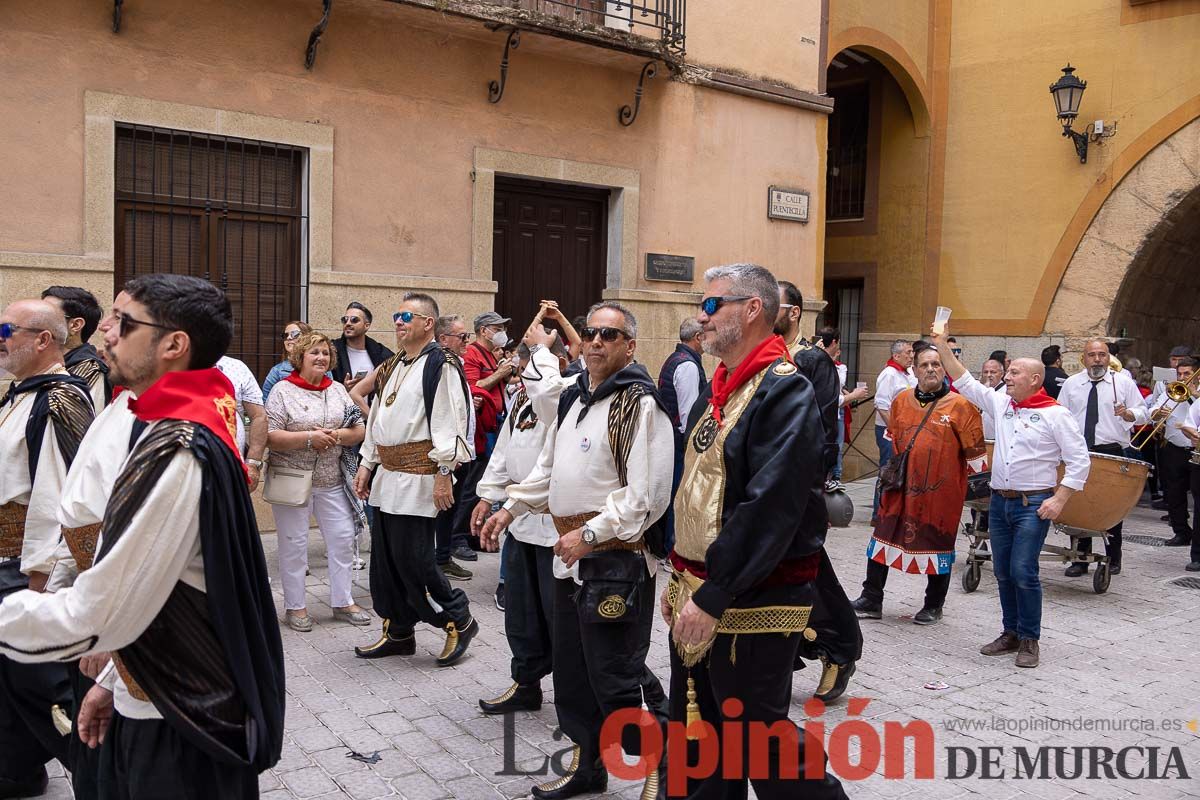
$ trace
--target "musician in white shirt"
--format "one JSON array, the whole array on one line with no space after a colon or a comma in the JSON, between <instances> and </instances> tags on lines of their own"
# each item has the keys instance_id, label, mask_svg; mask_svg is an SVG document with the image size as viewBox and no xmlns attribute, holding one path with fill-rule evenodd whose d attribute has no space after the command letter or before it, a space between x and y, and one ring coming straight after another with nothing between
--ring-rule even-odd
<instances>
[{"instance_id":1,"label":"musician in white shirt","mask_svg":"<svg viewBox=\"0 0 1200 800\"><path fill-rule=\"evenodd\" d=\"M1189 406L1186 423L1181 429L1191 442L1193 449L1200 446L1200 403L1193 403ZM1188 572L1200 572L1200 536L1193 534L1191 541L1190 563L1185 567ZM1200 497L1200 466L1192 464L1190 468L1190 489L1193 497Z\"/></svg>"},{"instance_id":2,"label":"musician in white shirt","mask_svg":"<svg viewBox=\"0 0 1200 800\"><path fill-rule=\"evenodd\" d=\"M1058 399L1074 416L1090 451L1103 454L1123 457L1130 444L1130 433L1133 426L1148 422L1148 412L1138 387L1127 371L1114 371L1110 365L1110 354L1105 340L1093 339L1085 344L1083 355L1085 370L1069 377L1063 384ZM1122 522L1111 529L1105 547L1109 558L1111 575L1121 574ZM1068 577L1082 576L1088 572L1088 562L1076 562L1068 567L1065 573ZM1092 539L1084 538L1079 541L1078 552L1091 553Z\"/></svg>"},{"instance_id":3,"label":"musician in white shirt","mask_svg":"<svg viewBox=\"0 0 1200 800\"><path fill-rule=\"evenodd\" d=\"M1044 367L1038 359L1013 359L1006 374L1007 394L994 391L975 380L946 346L944 332L932 334L955 389L994 420L996 433L992 469L990 513L990 541L994 571L998 582L1004 627L1002 635L981 649L981 654L998 656L1017 651L1015 663L1020 667L1036 667L1041 659L1039 647L1042 595L1037 561L1051 522L1057 519L1071 494L1083 488L1091 466L1086 445L1073 416L1044 392ZM1060 460L1066 464L1063 480L1058 481L1057 470Z\"/></svg>"}]
</instances>

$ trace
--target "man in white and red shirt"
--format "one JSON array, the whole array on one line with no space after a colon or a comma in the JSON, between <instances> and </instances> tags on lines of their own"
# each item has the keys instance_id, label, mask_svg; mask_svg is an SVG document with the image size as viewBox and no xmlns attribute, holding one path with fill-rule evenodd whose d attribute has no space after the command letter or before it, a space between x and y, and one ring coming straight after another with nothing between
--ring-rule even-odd
<instances>
[{"instance_id":1,"label":"man in white and red shirt","mask_svg":"<svg viewBox=\"0 0 1200 800\"><path fill-rule=\"evenodd\" d=\"M1005 377L1007 395L984 386L954 357L942 333L932 335L956 390L994 420L996 436L991 470L990 539L993 565L999 589L1004 629L1000 637L980 649L983 655L1002 655L1017 651L1015 663L1021 668L1038 666L1042 594L1038 568L1039 555L1051 522L1058 518L1070 495L1084 487L1090 468L1090 458L1085 440L1071 412L1048 395L1043 388L1044 367L1038 359L1021 358L1012 360ZM1057 470L1060 461L1066 463L1063 479L1058 481Z\"/></svg>"},{"instance_id":2,"label":"man in white and red shirt","mask_svg":"<svg viewBox=\"0 0 1200 800\"><path fill-rule=\"evenodd\" d=\"M917 383L915 376L909 371L913 361L913 345L909 340L898 339L891 344L891 356L876 380L874 406L876 410L875 435L879 451L879 466L880 472L892 458L892 441L886 436L891 405L897 395L906 389L915 387ZM878 508L879 492L877 487L873 503L873 511Z\"/></svg>"}]
</instances>

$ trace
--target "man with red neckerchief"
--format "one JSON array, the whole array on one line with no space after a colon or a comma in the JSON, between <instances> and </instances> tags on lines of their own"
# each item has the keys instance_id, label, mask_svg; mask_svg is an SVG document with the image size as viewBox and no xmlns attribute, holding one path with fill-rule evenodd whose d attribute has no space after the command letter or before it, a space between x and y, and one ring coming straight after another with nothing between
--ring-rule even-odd
<instances>
[{"instance_id":1,"label":"man with red neckerchief","mask_svg":"<svg viewBox=\"0 0 1200 800\"><path fill-rule=\"evenodd\" d=\"M1012 360L1004 377L1007 393L997 392L975 380L946 345L946 333L934 333L931 337L940 352L946 372L962 395L994 421L995 433L989 514L990 549L1002 607L1003 632L997 639L981 648L982 655L1000 656L1016 652L1015 666L1030 668L1038 666L1042 596L1038 559L1051 522L1058 518L1070 495L1084 487L1091 465L1084 436L1070 411L1050 397L1044 389L1045 368L1039 359L1021 358ZM1066 466L1061 483L1056 472L1061 460Z\"/></svg>"},{"instance_id":2,"label":"man with red neckerchief","mask_svg":"<svg viewBox=\"0 0 1200 800\"><path fill-rule=\"evenodd\" d=\"M114 313L116 323L105 332L105 352L114 383L129 387L136 440L115 483L102 520L93 563L72 585L53 594L15 592L0 607L0 652L19 661L72 661L93 652L112 652L112 663L85 697L74 732L94 748L103 740L98 777L100 797L258 797L258 774L278 762L283 740L284 686L282 647L261 544L249 495L245 466L236 448L233 385L213 366L232 340L232 311L224 294L207 281L181 275L145 275L124 287L128 301Z\"/></svg>"},{"instance_id":3,"label":"man with red neckerchief","mask_svg":"<svg viewBox=\"0 0 1200 800\"><path fill-rule=\"evenodd\" d=\"M721 360L712 381L691 411L686 437L683 477L674 501L676 540L670 556L673 574L661 601L661 614L672 629L670 717L675 722L706 722L704 736L719 736L724 722L788 726L794 664L801 639L813 636L808 621L817 592L814 586L827 528L827 514L823 498L825 438L814 388L791 361L784 341L771 331L781 302L776 278L760 265L738 264L709 269L698 321L704 328L703 349ZM749 753L744 736L740 761L725 761L735 746L716 743L723 760L712 776L682 781L678 764L667 764L669 795L685 787L688 798L746 797L746 766L766 764L767 774L749 776L758 798L845 798L841 785L832 775L808 776L805 767L825 754L804 754L808 744L798 732L793 742L773 736L768 753ZM800 784L787 772L798 764Z\"/></svg>"}]
</instances>

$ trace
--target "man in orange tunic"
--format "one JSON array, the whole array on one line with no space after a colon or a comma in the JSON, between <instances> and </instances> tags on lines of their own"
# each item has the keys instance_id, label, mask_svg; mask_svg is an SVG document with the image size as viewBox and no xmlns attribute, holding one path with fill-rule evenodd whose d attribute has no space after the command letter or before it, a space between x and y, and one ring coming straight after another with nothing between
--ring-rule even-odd
<instances>
[{"instance_id":1,"label":"man in orange tunic","mask_svg":"<svg viewBox=\"0 0 1200 800\"><path fill-rule=\"evenodd\" d=\"M938 350L933 346L920 352L915 365L918 387L902 391L893 402L888 428L896 455L908 452L902 489L882 492L875 532L867 547L868 565L862 594L853 604L859 618L880 619L888 568L929 576L923 608L912 618L915 624L931 625L942 619L942 607L949 587L955 540L966 491L968 465L975 471L982 469L986 454L980 412L961 395L949 392Z\"/></svg>"}]
</instances>

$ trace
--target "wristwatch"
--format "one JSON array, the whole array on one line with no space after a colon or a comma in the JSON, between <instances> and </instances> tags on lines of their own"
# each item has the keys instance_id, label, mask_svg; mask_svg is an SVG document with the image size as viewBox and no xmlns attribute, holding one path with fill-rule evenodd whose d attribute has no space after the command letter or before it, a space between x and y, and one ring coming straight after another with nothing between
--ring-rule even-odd
<instances>
[{"instance_id":1,"label":"wristwatch","mask_svg":"<svg viewBox=\"0 0 1200 800\"><path fill-rule=\"evenodd\" d=\"M596 545L596 532L585 525L582 529L582 540L585 544L592 545Z\"/></svg>"},{"instance_id":2,"label":"wristwatch","mask_svg":"<svg viewBox=\"0 0 1200 800\"><path fill-rule=\"evenodd\" d=\"M441 464L438 468L438 474L442 476L449 476L452 471L449 467Z\"/></svg>"},{"instance_id":3,"label":"wristwatch","mask_svg":"<svg viewBox=\"0 0 1200 800\"><path fill-rule=\"evenodd\" d=\"M264 466L264 462L260 460L256 459L246 458L245 462L249 467L253 467L260 470Z\"/></svg>"}]
</instances>

